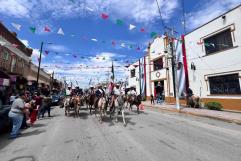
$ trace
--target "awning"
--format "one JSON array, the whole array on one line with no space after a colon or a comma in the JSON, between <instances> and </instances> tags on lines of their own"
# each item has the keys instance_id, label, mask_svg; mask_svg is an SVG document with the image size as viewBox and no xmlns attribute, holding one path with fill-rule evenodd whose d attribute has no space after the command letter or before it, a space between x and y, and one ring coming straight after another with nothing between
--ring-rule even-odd
<instances>
[{"instance_id":1,"label":"awning","mask_svg":"<svg viewBox=\"0 0 241 161\"><path fill-rule=\"evenodd\" d=\"M10 78L8 74L0 70L0 86L9 86L10 84Z\"/></svg>"}]
</instances>

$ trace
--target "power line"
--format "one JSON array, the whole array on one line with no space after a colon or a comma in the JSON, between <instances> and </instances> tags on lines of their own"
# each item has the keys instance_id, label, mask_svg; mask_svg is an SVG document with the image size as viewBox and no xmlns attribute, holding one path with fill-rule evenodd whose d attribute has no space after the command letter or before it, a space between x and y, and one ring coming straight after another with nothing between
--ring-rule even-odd
<instances>
[{"instance_id":1,"label":"power line","mask_svg":"<svg viewBox=\"0 0 241 161\"><path fill-rule=\"evenodd\" d=\"M185 12L185 5L184 0L182 0L182 6L183 20L183 26L184 34L186 34L186 25Z\"/></svg>"},{"instance_id":2,"label":"power line","mask_svg":"<svg viewBox=\"0 0 241 161\"><path fill-rule=\"evenodd\" d=\"M158 0L156 0L157 5L160 16L162 27L164 33L164 31L165 27L163 19L161 10L159 5Z\"/></svg>"}]
</instances>

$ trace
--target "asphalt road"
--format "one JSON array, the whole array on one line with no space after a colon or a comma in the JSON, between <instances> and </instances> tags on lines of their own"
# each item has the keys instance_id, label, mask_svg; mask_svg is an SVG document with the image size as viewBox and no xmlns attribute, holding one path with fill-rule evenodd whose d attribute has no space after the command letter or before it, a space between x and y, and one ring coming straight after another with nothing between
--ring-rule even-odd
<instances>
[{"instance_id":1,"label":"asphalt road","mask_svg":"<svg viewBox=\"0 0 241 161\"><path fill-rule=\"evenodd\" d=\"M23 136L13 140L7 140L8 134L0 135L0 160L3 161L241 161L241 126L235 124L227 123L216 120L191 116L183 114L162 112L160 111L147 109L139 115L134 112L126 112L126 118L127 126L124 127L120 117L120 122L116 123L108 118L104 119L102 125L94 115L90 116L83 108L78 118L64 116L64 110L57 107L52 110L53 118L38 120L35 126L26 130L22 131Z\"/></svg>"}]
</instances>

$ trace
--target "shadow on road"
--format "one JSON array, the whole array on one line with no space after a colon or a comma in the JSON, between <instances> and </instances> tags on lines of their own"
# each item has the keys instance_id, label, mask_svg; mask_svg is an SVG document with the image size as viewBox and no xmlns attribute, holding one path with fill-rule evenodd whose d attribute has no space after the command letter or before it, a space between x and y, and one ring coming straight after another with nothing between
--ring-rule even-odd
<instances>
[{"instance_id":1,"label":"shadow on road","mask_svg":"<svg viewBox=\"0 0 241 161\"><path fill-rule=\"evenodd\" d=\"M25 137L33 135L38 135L44 132L46 132L46 130L40 130L39 129L29 132L23 133L21 137Z\"/></svg>"},{"instance_id":2,"label":"shadow on road","mask_svg":"<svg viewBox=\"0 0 241 161\"><path fill-rule=\"evenodd\" d=\"M35 123L32 127L32 128L36 128L48 126L46 124L42 124L38 123L36 125Z\"/></svg>"}]
</instances>

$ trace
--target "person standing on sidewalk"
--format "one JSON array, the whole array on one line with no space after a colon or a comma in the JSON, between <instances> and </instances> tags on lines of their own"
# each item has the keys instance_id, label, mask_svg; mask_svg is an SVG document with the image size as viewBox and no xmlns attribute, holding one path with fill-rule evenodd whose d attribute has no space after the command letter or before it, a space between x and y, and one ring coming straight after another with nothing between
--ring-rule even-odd
<instances>
[{"instance_id":1,"label":"person standing on sidewalk","mask_svg":"<svg viewBox=\"0 0 241 161\"><path fill-rule=\"evenodd\" d=\"M11 131L9 139L13 139L17 137L19 137L17 136L21 133L19 133L20 126L21 127L24 115L25 96L24 92L20 92L19 96L20 97L15 100L14 101L11 107L11 109L8 115L9 117L12 121L12 131Z\"/></svg>"}]
</instances>

